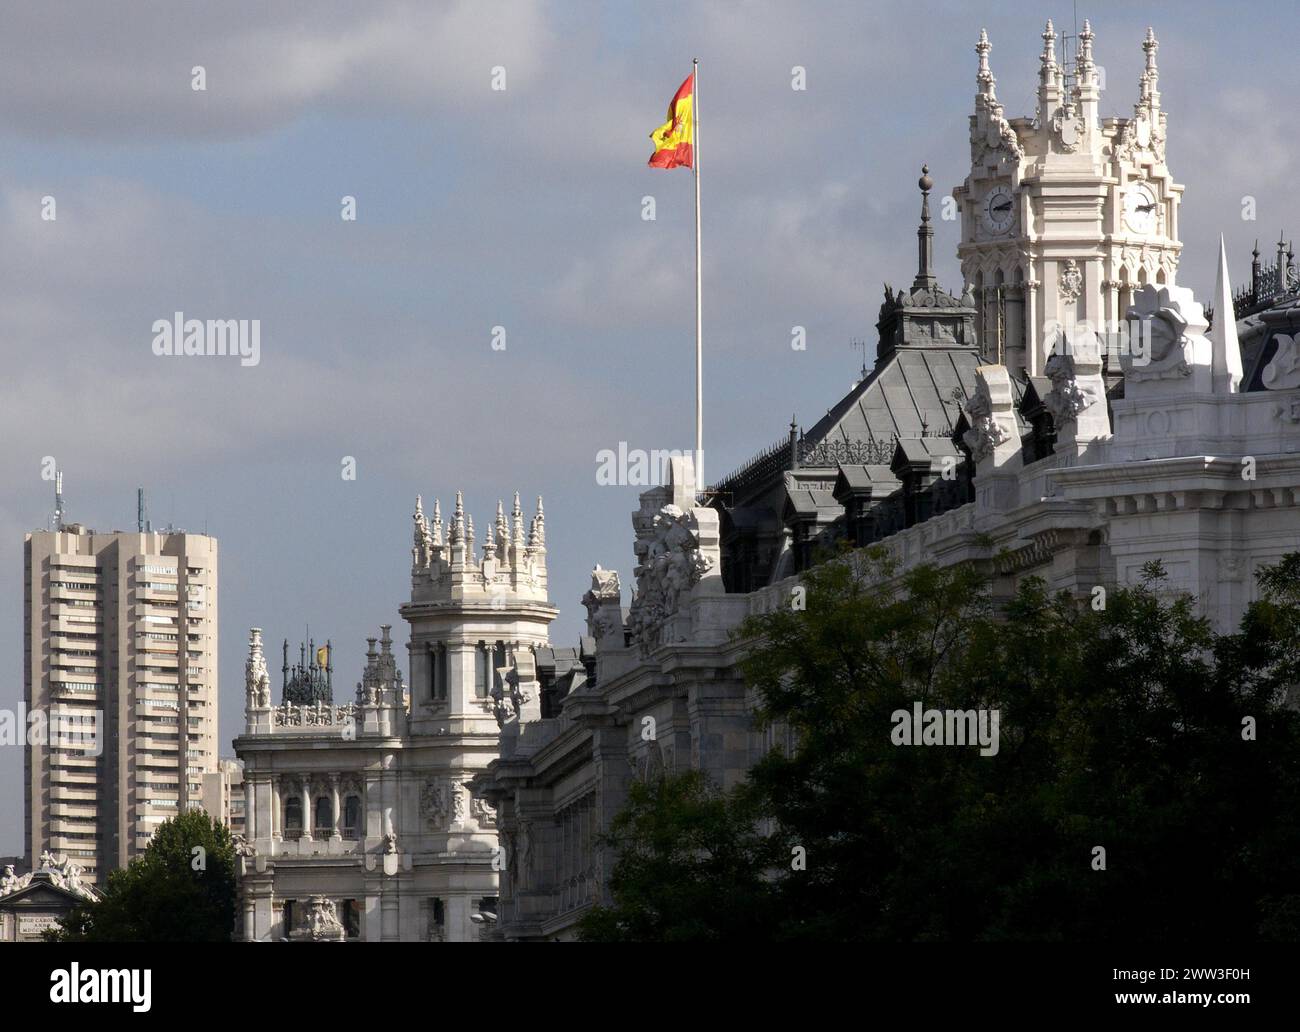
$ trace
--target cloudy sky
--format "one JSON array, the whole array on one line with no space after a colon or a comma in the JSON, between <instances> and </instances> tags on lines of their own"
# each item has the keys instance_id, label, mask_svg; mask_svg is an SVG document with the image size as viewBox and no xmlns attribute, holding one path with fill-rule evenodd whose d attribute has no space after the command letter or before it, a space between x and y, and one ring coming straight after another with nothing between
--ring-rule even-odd
<instances>
[{"instance_id":1,"label":"cloudy sky","mask_svg":"<svg viewBox=\"0 0 1300 1032\"><path fill-rule=\"evenodd\" d=\"M328 2L0 3L0 340L5 360L0 427L0 708L22 698L22 535L46 526L53 491L39 476L46 455L64 471L68 518L103 530L133 527L137 484L147 488L151 519L219 537L222 753L242 721L242 663L248 626L297 641L304 626L335 641L338 684L358 680L367 635L392 622L409 589L410 516L416 492L448 502L460 487L481 529L501 497L545 495L556 642L574 642L593 563L630 573L633 488L596 485L596 453L603 448L690 448L693 416L692 193L689 172L647 170L648 138L696 55L701 59L706 429L711 479L784 434L792 412L808 427L851 385L859 360L848 341L872 336L883 279L906 283L914 272L918 166L927 161L942 193L965 177L979 27L988 26L999 96L1012 116L1032 113L1042 21L1073 22L1069 4L914 4L816 3L619 4ZM1103 114L1132 114L1147 23L1156 26L1171 170L1184 184L1182 284L1209 295L1220 231L1240 280L1257 234L1268 244L1287 226L1297 152L1288 86L1297 14L1225 15L1219 3L1090 4L1096 59L1107 70ZM192 317L260 319L262 362L154 356L151 324L179 310ZM22 751L0 748L0 854L22 850ZM955 223L936 224L943 283L958 289ZM808 350L791 351L792 326L807 327ZM356 197L357 221L339 218L344 195ZM1255 197L1258 223L1241 220L1244 195ZM341 479L343 456L356 457L357 480ZM791 90L793 66L806 68L806 91ZM641 219L644 196L656 197L657 220ZM506 350L491 350L493 326L506 328ZM193 66L204 66L206 91L192 90ZM57 220L41 219L45 196L56 199Z\"/></svg>"}]
</instances>

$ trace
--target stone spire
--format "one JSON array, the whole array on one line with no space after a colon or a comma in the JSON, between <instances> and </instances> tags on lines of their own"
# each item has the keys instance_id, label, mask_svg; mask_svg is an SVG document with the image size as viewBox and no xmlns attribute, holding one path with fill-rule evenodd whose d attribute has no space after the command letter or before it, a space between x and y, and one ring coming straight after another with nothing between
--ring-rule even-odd
<instances>
[{"instance_id":1,"label":"stone spire","mask_svg":"<svg viewBox=\"0 0 1300 1032\"><path fill-rule=\"evenodd\" d=\"M1050 126L1055 115L1060 98L1058 83L1058 68L1056 60L1055 45L1056 35L1050 18L1042 34L1044 45L1040 60L1039 109L1039 121L1041 126Z\"/></svg>"},{"instance_id":2,"label":"stone spire","mask_svg":"<svg viewBox=\"0 0 1300 1032\"><path fill-rule=\"evenodd\" d=\"M1149 103L1152 109L1158 108L1160 95L1157 88L1158 82L1158 72L1156 56L1159 45L1154 33L1153 28L1149 26L1142 45L1145 55L1145 67L1141 77L1140 88L1140 94L1141 100Z\"/></svg>"},{"instance_id":3,"label":"stone spire","mask_svg":"<svg viewBox=\"0 0 1300 1032\"><path fill-rule=\"evenodd\" d=\"M509 531L504 512L502 501L499 498L495 523L495 533L497 550L504 559L509 547Z\"/></svg>"},{"instance_id":4,"label":"stone spire","mask_svg":"<svg viewBox=\"0 0 1300 1032\"><path fill-rule=\"evenodd\" d=\"M975 47L979 59L977 75L977 89L978 95L985 97L990 101L996 101L995 89L996 81L990 70L988 57L991 47L986 30L981 27L979 39Z\"/></svg>"},{"instance_id":5,"label":"stone spire","mask_svg":"<svg viewBox=\"0 0 1300 1032\"><path fill-rule=\"evenodd\" d=\"M1080 34L1076 60L1077 76L1076 92L1081 115L1088 132L1092 132L1098 124L1100 93L1099 80L1093 56L1093 44L1094 36L1089 22L1086 18Z\"/></svg>"},{"instance_id":6,"label":"stone spire","mask_svg":"<svg viewBox=\"0 0 1300 1032\"><path fill-rule=\"evenodd\" d=\"M1213 304L1214 310L1214 323L1209 332L1209 337L1213 346L1212 356L1213 384L1216 392L1236 393L1243 377L1243 367L1238 338L1224 239L1221 234L1219 263Z\"/></svg>"},{"instance_id":7,"label":"stone spire","mask_svg":"<svg viewBox=\"0 0 1300 1032\"><path fill-rule=\"evenodd\" d=\"M413 573L429 569L433 556L433 540L428 527L428 522L423 509L422 496L418 493L413 520L413 541L412 556Z\"/></svg>"},{"instance_id":8,"label":"stone spire","mask_svg":"<svg viewBox=\"0 0 1300 1032\"><path fill-rule=\"evenodd\" d=\"M533 551L545 552L545 535L543 501L541 495L538 496L536 513L532 521L529 546Z\"/></svg>"},{"instance_id":9,"label":"stone spire","mask_svg":"<svg viewBox=\"0 0 1300 1032\"><path fill-rule=\"evenodd\" d=\"M518 547L522 547L524 543L524 533L523 516L521 506L519 493L515 491L512 512L512 541Z\"/></svg>"},{"instance_id":10,"label":"stone spire","mask_svg":"<svg viewBox=\"0 0 1300 1032\"><path fill-rule=\"evenodd\" d=\"M932 290L937 284L937 279L934 274L932 260L933 234L928 198L934 182L928 173L928 165L923 165L922 174L918 181L918 186L922 192L921 221L917 232L918 240L918 271L912 287L913 292L920 290Z\"/></svg>"},{"instance_id":11,"label":"stone spire","mask_svg":"<svg viewBox=\"0 0 1300 1032\"><path fill-rule=\"evenodd\" d=\"M474 553L475 532L473 518L471 514L467 519L466 544L466 555L472 560Z\"/></svg>"},{"instance_id":12,"label":"stone spire","mask_svg":"<svg viewBox=\"0 0 1300 1032\"><path fill-rule=\"evenodd\" d=\"M462 492L457 490L455 505L452 521L450 538L452 544L463 543L465 532L465 524Z\"/></svg>"},{"instance_id":13,"label":"stone spire","mask_svg":"<svg viewBox=\"0 0 1300 1032\"><path fill-rule=\"evenodd\" d=\"M433 547L441 549L443 542L443 534L442 519L440 509L440 501L436 498L433 514L432 541Z\"/></svg>"}]
</instances>

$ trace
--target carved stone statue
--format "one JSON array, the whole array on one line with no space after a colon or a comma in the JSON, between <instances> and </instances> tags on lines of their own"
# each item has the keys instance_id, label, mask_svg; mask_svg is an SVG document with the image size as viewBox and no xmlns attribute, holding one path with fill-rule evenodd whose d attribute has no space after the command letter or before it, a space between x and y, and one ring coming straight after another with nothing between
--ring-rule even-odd
<instances>
[{"instance_id":1,"label":"carved stone statue","mask_svg":"<svg viewBox=\"0 0 1300 1032\"><path fill-rule=\"evenodd\" d=\"M992 400L986 383L982 379L967 403L966 410L971 427L962 437L971 450L972 457L977 464L993 453L996 448L1007 440L1009 436L994 417Z\"/></svg>"},{"instance_id":2,"label":"carved stone statue","mask_svg":"<svg viewBox=\"0 0 1300 1032\"><path fill-rule=\"evenodd\" d=\"M1202 306L1187 288L1146 285L1139 290L1126 314L1126 320L1139 322L1146 347L1130 346L1127 353L1120 356L1126 379L1137 382L1163 380L1182 381L1202 367L1209 369L1212 362L1212 345L1204 335L1208 325Z\"/></svg>"},{"instance_id":3,"label":"carved stone statue","mask_svg":"<svg viewBox=\"0 0 1300 1032\"><path fill-rule=\"evenodd\" d=\"M304 917L303 924L290 932L290 939L296 941L345 941L347 937L346 930L338 918L335 903L330 899L322 895L313 895L309 901L309 908Z\"/></svg>"},{"instance_id":4,"label":"carved stone statue","mask_svg":"<svg viewBox=\"0 0 1300 1032\"><path fill-rule=\"evenodd\" d=\"M270 704L270 681L263 651L261 632L259 628L250 629L249 652L245 667L246 683L246 700L249 708L267 708Z\"/></svg>"},{"instance_id":5,"label":"carved stone statue","mask_svg":"<svg viewBox=\"0 0 1300 1032\"><path fill-rule=\"evenodd\" d=\"M670 504L662 507L653 519L649 539L636 543L636 550L641 562L636 569L637 587L629 612L628 623L634 638L644 650L653 644L658 631L668 619L677 612L681 596L701 580L714 564L713 558L704 554L697 536L694 516L675 505Z\"/></svg>"}]
</instances>

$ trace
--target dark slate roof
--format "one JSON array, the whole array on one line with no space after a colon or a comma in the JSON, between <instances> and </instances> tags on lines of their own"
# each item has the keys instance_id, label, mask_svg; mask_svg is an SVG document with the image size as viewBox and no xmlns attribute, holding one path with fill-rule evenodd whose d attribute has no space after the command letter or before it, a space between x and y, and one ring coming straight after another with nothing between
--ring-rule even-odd
<instances>
[{"instance_id":1,"label":"dark slate roof","mask_svg":"<svg viewBox=\"0 0 1300 1032\"><path fill-rule=\"evenodd\" d=\"M894 467L900 462L921 465L948 457L961 458L963 454L950 437L928 437L924 438L899 438L895 452Z\"/></svg>"},{"instance_id":2,"label":"dark slate roof","mask_svg":"<svg viewBox=\"0 0 1300 1032\"><path fill-rule=\"evenodd\" d=\"M897 490L901 482L888 465L841 464L839 469L832 493L837 502L844 504L855 495L871 498L885 497Z\"/></svg>"},{"instance_id":3,"label":"dark slate roof","mask_svg":"<svg viewBox=\"0 0 1300 1032\"><path fill-rule=\"evenodd\" d=\"M896 437L916 437L950 431L975 384L975 370L981 363L978 353L971 348L937 348L921 350L898 350L860 383L807 432L806 439L815 446L825 440L860 440L866 438L890 443Z\"/></svg>"},{"instance_id":4,"label":"dark slate roof","mask_svg":"<svg viewBox=\"0 0 1300 1032\"><path fill-rule=\"evenodd\" d=\"M791 487L786 507L790 511L802 516L812 516L825 511L832 511L837 514L842 511L842 507L836 500L832 492L827 490Z\"/></svg>"}]
</instances>

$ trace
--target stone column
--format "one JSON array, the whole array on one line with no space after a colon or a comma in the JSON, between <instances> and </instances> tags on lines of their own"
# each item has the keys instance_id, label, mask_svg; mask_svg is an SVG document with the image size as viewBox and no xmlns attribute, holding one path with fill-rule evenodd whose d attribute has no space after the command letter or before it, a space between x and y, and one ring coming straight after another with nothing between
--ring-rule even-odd
<instances>
[{"instance_id":1,"label":"stone column","mask_svg":"<svg viewBox=\"0 0 1300 1032\"><path fill-rule=\"evenodd\" d=\"M281 838L283 833L283 818L281 808L281 776L273 773L270 780L271 794L271 809L269 827L271 839Z\"/></svg>"},{"instance_id":2,"label":"stone column","mask_svg":"<svg viewBox=\"0 0 1300 1032\"><path fill-rule=\"evenodd\" d=\"M331 841L341 841L340 820L341 815L340 798L339 773L332 773L330 777L332 798L332 826Z\"/></svg>"},{"instance_id":3,"label":"stone column","mask_svg":"<svg viewBox=\"0 0 1300 1032\"><path fill-rule=\"evenodd\" d=\"M305 777L301 780L300 791L303 807L303 828L302 839L309 841L313 838L312 833L313 811L310 788L310 780Z\"/></svg>"},{"instance_id":4,"label":"stone column","mask_svg":"<svg viewBox=\"0 0 1300 1032\"><path fill-rule=\"evenodd\" d=\"M243 785L245 821L244 837L250 843L256 839L257 825L255 807L255 791L252 779L246 778Z\"/></svg>"}]
</instances>

